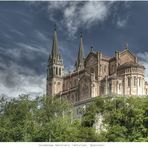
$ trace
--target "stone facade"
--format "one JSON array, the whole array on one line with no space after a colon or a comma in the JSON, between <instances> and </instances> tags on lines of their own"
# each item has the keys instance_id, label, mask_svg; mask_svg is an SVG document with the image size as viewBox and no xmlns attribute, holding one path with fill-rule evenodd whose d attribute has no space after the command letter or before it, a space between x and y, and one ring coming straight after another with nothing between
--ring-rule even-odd
<instances>
[{"instance_id":1,"label":"stone facade","mask_svg":"<svg viewBox=\"0 0 148 148\"><path fill-rule=\"evenodd\" d=\"M82 105L86 103L86 101L97 96L106 95L114 95L137 96L148 95L148 83L144 79L144 67L138 63L137 58L127 47L122 51L116 51L113 57L103 55L101 51L95 51L92 46L89 53L84 59L84 54L82 34L81 33L80 39L80 43L77 60L75 64L75 70L64 76L64 68L63 61L58 48L57 34L55 29L54 35L53 44L51 53L49 57L47 75L47 95L53 96L57 95L61 98L66 98L72 102L72 103Z\"/></svg>"}]
</instances>

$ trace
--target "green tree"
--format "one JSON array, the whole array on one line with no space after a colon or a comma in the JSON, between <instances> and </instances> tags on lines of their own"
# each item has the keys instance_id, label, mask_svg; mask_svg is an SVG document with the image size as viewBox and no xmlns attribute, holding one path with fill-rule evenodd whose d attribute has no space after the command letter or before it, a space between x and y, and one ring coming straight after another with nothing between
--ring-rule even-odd
<instances>
[{"instance_id":1,"label":"green tree","mask_svg":"<svg viewBox=\"0 0 148 148\"><path fill-rule=\"evenodd\" d=\"M44 97L46 96L35 98L37 99L33 99L26 95L22 96L18 97L20 98L9 100L11 101L6 101L6 99L2 98L1 97L0 104L0 141L77 141L76 137L77 133L77 124L72 123L71 118L71 113L70 111L72 107L71 106L69 102L65 100L60 100L60 98L52 97ZM67 136L71 131L71 135Z\"/></svg>"},{"instance_id":2,"label":"green tree","mask_svg":"<svg viewBox=\"0 0 148 148\"><path fill-rule=\"evenodd\" d=\"M106 136L107 141L138 141L142 140L143 141L147 141L148 131L147 125L148 121L148 112L147 108L148 98L144 97L131 97L127 98L123 97L98 97L94 103L95 103L93 110L95 110L94 114L100 113L103 115L104 121L103 119L103 124L107 126L105 126L107 132L103 132ZM91 116L90 110L86 113L90 115L87 117ZM94 117L93 115L93 119L94 121Z\"/></svg>"},{"instance_id":3,"label":"green tree","mask_svg":"<svg viewBox=\"0 0 148 148\"><path fill-rule=\"evenodd\" d=\"M44 142L48 141L55 142L79 142L116 141L120 142L121 141L141 141L148 142L148 137L148 98L146 97L97 97L86 109L81 119L73 119L71 118L73 107L66 99L62 99L55 97L48 97L42 96L35 99L30 98L28 95L23 95L8 101L7 102L7 98L2 97L0 100L0 141L27 141ZM94 127L94 123L96 122L96 117L98 114L103 116L103 120L102 122L105 130L96 131Z\"/></svg>"}]
</instances>

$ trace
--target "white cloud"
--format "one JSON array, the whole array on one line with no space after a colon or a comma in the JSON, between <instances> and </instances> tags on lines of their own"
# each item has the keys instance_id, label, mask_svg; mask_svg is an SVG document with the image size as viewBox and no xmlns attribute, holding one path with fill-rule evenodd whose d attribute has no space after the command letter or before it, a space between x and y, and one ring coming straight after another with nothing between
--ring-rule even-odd
<instances>
[{"instance_id":1,"label":"white cloud","mask_svg":"<svg viewBox=\"0 0 148 148\"><path fill-rule=\"evenodd\" d=\"M40 40L44 41L48 41L49 39L44 33L38 30L35 30L36 37Z\"/></svg>"},{"instance_id":2,"label":"white cloud","mask_svg":"<svg viewBox=\"0 0 148 148\"><path fill-rule=\"evenodd\" d=\"M106 19L109 15L110 9L114 2L96 1L78 2L49 2L48 10L49 12L49 16L51 20L56 22L57 21L55 15L58 10L59 11L63 14L61 21L58 20L58 23L64 25L72 37L75 34L79 28L82 27L88 28L93 26L95 23L99 24L106 20ZM55 13L53 13L54 11Z\"/></svg>"},{"instance_id":3,"label":"white cloud","mask_svg":"<svg viewBox=\"0 0 148 148\"><path fill-rule=\"evenodd\" d=\"M18 45L21 51L21 47L23 51L24 49L28 51L28 52L32 52L30 51L35 52L39 52L43 54L48 54L47 49L43 49L45 48L38 46L40 45L32 45L24 43L17 43L17 47ZM32 55L31 54L31 56L32 56Z\"/></svg>"},{"instance_id":4,"label":"white cloud","mask_svg":"<svg viewBox=\"0 0 148 148\"><path fill-rule=\"evenodd\" d=\"M148 81L148 52L143 52L145 53L138 53L137 55L139 59L139 63L143 65L145 68L145 80Z\"/></svg>"},{"instance_id":5,"label":"white cloud","mask_svg":"<svg viewBox=\"0 0 148 148\"><path fill-rule=\"evenodd\" d=\"M49 54L49 50L44 43L51 41L49 40L45 33L38 30L34 30L33 33L33 39L29 42L28 42L24 40L24 42L13 41L13 43L11 47L8 43L6 47L1 46L0 49L1 56L0 57L0 96L5 95L9 97L17 97L18 95L25 94L29 94L34 97L40 95L45 94L46 88L46 66L47 64L45 60ZM11 32L12 34L12 32L21 36L21 32L18 31L12 28ZM11 44L12 39L9 43Z\"/></svg>"},{"instance_id":6,"label":"white cloud","mask_svg":"<svg viewBox=\"0 0 148 148\"><path fill-rule=\"evenodd\" d=\"M109 10L110 6L113 3L105 3L99 2L101 3L95 2L88 2L84 5L83 9L80 9L80 16L83 23L84 24L86 23L87 26L91 26L93 23L101 21L99 22L101 22L105 20L108 15Z\"/></svg>"},{"instance_id":7,"label":"white cloud","mask_svg":"<svg viewBox=\"0 0 148 148\"><path fill-rule=\"evenodd\" d=\"M18 95L25 94L29 94L34 97L40 95L45 94L46 88L46 73L42 72L37 72L37 70L35 66L34 65L36 64L41 65L45 68L46 64L38 59L38 62L36 59L37 53L41 53L44 57L47 52L44 48L39 47L35 47L32 45L21 43L17 43L17 47L18 45L20 47L12 48L8 48L6 51L5 48L0 47L1 53L5 52L4 57L2 55L0 58L0 96L5 95L9 97L17 97ZM6 56L8 61L4 61L7 59L3 58ZM12 60L15 59L14 61Z\"/></svg>"},{"instance_id":8,"label":"white cloud","mask_svg":"<svg viewBox=\"0 0 148 148\"><path fill-rule=\"evenodd\" d=\"M0 95L7 95L9 97L17 97L18 95L25 94L30 94L32 96L36 96L40 95L45 94L46 81L46 77L43 75L37 75L32 71L29 69L24 68L24 71L28 71L28 75L23 75L25 74L20 73L20 69L22 69L22 68L14 63L11 63L11 67L7 68L8 69L2 70L0 72ZM4 65L0 65L2 67L4 67Z\"/></svg>"},{"instance_id":9,"label":"white cloud","mask_svg":"<svg viewBox=\"0 0 148 148\"><path fill-rule=\"evenodd\" d=\"M21 37L22 35L24 38L25 34L24 33L20 31L15 29L11 29L10 32L14 33Z\"/></svg>"},{"instance_id":10,"label":"white cloud","mask_svg":"<svg viewBox=\"0 0 148 148\"><path fill-rule=\"evenodd\" d=\"M127 17L124 19L118 18L117 21L117 26L120 28L124 28L126 25L128 21L128 17Z\"/></svg>"}]
</instances>

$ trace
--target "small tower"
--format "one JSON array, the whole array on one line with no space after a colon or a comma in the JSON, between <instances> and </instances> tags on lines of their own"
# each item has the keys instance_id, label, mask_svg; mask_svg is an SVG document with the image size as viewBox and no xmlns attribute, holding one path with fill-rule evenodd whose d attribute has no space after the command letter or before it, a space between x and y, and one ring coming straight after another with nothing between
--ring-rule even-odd
<instances>
[{"instance_id":1,"label":"small tower","mask_svg":"<svg viewBox=\"0 0 148 148\"><path fill-rule=\"evenodd\" d=\"M53 40L52 48L51 53L49 56L48 62L47 75L47 79L46 94L49 96L54 96L62 91L63 87L63 74L64 68L62 56L61 57L60 51L58 46L58 42L57 35L56 27L55 25Z\"/></svg>"},{"instance_id":2,"label":"small tower","mask_svg":"<svg viewBox=\"0 0 148 148\"><path fill-rule=\"evenodd\" d=\"M80 33L80 44L78 54L77 60L75 66L76 66L76 70L80 70L84 69L84 55L83 42L82 33Z\"/></svg>"}]
</instances>

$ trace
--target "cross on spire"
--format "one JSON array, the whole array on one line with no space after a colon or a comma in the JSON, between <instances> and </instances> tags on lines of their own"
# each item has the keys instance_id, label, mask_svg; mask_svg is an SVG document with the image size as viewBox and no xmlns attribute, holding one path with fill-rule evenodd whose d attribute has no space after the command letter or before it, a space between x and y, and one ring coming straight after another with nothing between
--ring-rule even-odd
<instances>
[{"instance_id":1,"label":"cross on spire","mask_svg":"<svg viewBox=\"0 0 148 148\"><path fill-rule=\"evenodd\" d=\"M126 43L125 48L127 51L128 49L128 43Z\"/></svg>"},{"instance_id":2,"label":"cross on spire","mask_svg":"<svg viewBox=\"0 0 148 148\"><path fill-rule=\"evenodd\" d=\"M82 39L82 32L80 32L80 36Z\"/></svg>"},{"instance_id":3,"label":"cross on spire","mask_svg":"<svg viewBox=\"0 0 148 148\"><path fill-rule=\"evenodd\" d=\"M93 46L92 45L90 51L93 52L94 48L93 50Z\"/></svg>"},{"instance_id":4,"label":"cross on spire","mask_svg":"<svg viewBox=\"0 0 148 148\"><path fill-rule=\"evenodd\" d=\"M54 31L56 31L56 24L54 24Z\"/></svg>"}]
</instances>

